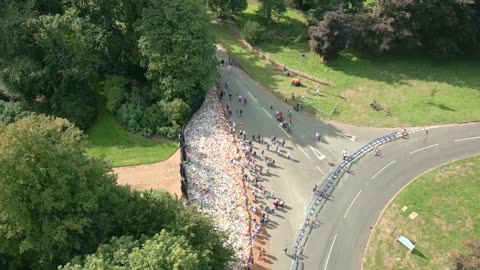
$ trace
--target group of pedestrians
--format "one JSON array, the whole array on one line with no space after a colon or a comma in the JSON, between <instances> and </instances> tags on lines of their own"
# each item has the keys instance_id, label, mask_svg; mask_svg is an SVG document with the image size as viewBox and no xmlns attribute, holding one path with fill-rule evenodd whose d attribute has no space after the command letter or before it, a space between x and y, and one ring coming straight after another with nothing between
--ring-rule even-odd
<instances>
[{"instance_id":1,"label":"group of pedestrians","mask_svg":"<svg viewBox=\"0 0 480 270\"><path fill-rule=\"evenodd\" d=\"M285 138L277 138L276 136L266 137L259 133L251 134L246 131L242 123L248 124L245 120L240 119L249 108L247 99L232 88L229 81L226 78L223 82L223 86L224 95L229 97L224 103L223 111L225 115L229 120L231 133L236 136L238 148L242 156L242 178L247 184L247 189L251 198L250 211L252 218L250 233L251 240L254 247L255 255L249 259L249 263L246 269L251 269L254 261L257 260L263 261L267 257L265 247L257 240L267 238L270 219L276 216L276 211L283 208L285 203L282 199L276 197L274 190L269 190L262 184L266 179L272 176L272 168L276 167L276 159L281 158L289 159L291 156L290 152L286 149L286 142ZM290 119L292 114L291 110L287 113Z\"/></svg>"}]
</instances>

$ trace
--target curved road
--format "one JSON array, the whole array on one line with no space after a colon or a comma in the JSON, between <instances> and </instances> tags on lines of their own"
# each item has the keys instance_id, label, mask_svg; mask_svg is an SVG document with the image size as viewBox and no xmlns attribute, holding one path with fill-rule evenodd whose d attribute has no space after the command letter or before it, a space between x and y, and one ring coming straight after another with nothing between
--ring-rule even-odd
<instances>
[{"instance_id":1,"label":"curved road","mask_svg":"<svg viewBox=\"0 0 480 270\"><path fill-rule=\"evenodd\" d=\"M287 139L281 156L266 150L265 144L253 144L258 154L264 149L269 157L275 158L277 167L271 169L272 176L264 178L262 184L270 191L274 191L276 197L283 199L287 206L271 218L271 223L267 226L269 237L269 255L266 259L272 262L272 269L290 269L292 256L283 253L283 248L287 248L291 251L305 217L305 209L313 198L312 187L323 183L325 178L341 161L343 148L350 154L371 140L399 129L374 128L353 126L318 120L305 112L293 112L292 132L287 134L274 118L277 110L286 113L290 106L263 89L259 84L238 68L220 68L223 89L224 80L228 80L228 87L222 102L234 109L232 119L236 124L238 130L246 130L248 139L253 134L260 134L267 138L274 136ZM323 225L311 232L304 250L304 259L301 264L304 269L360 269L361 257L370 233L370 226L373 226L383 208L394 194L413 178L432 167L459 158L480 153L480 124L464 124L431 128L427 137L424 130L412 134L409 140L400 139L382 147L383 158L367 155L352 167L352 174L343 177L318 217ZM247 97L248 101L247 105L238 102L238 96ZM321 142L315 139L315 132L319 132L323 135ZM259 197L259 202L270 204L271 200ZM217 55L225 60L229 57L219 51ZM470 137L479 137L472 139L454 142L455 140ZM236 109L242 109L242 116L235 114ZM285 158L287 150L291 155L291 159ZM342 134L354 135L354 140ZM228 100L231 93L233 100Z\"/></svg>"},{"instance_id":2,"label":"curved road","mask_svg":"<svg viewBox=\"0 0 480 270\"><path fill-rule=\"evenodd\" d=\"M401 139L385 145L381 148L383 157L377 157L372 153L367 155L352 167L352 174L348 174L341 179L336 190L317 218L325 224L311 232L304 250L305 258L303 262L304 269L360 269L363 253L372 228L384 208L395 194L413 179L430 169L454 160L480 154L480 123L467 124L445 126L429 130L428 136L424 130L412 134L408 140Z\"/></svg>"}]
</instances>

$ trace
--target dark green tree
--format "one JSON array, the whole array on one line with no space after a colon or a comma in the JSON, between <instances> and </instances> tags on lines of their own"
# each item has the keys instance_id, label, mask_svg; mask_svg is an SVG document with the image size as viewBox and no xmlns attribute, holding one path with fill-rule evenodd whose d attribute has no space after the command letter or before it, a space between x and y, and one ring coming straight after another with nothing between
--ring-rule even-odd
<instances>
[{"instance_id":1,"label":"dark green tree","mask_svg":"<svg viewBox=\"0 0 480 270\"><path fill-rule=\"evenodd\" d=\"M209 9L219 17L222 18L227 18L228 16L237 15L242 11L246 10L248 6L248 1L246 0L207 0L207 4Z\"/></svg>"},{"instance_id":2,"label":"dark green tree","mask_svg":"<svg viewBox=\"0 0 480 270\"><path fill-rule=\"evenodd\" d=\"M0 207L0 254L12 257L8 266L34 269L55 267L57 264L66 262L75 255L93 252L99 244L109 236L114 228L112 214L118 202L114 199L116 179L105 161L87 157L81 147L82 133L65 119L34 115L23 118L12 124L0 127L0 135L2 139L0 143Z\"/></svg>"},{"instance_id":3,"label":"dark green tree","mask_svg":"<svg viewBox=\"0 0 480 270\"><path fill-rule=\"evenodd\" d=\"M215 56L214 38L210 30L209 19L201 2L194 0L180 0L176 1L162 0L151 0L149 4L143 11L143 19L140 27L141 37L139 41L139 47L141 58L141 65L147 70L146 77L151 81L151 96L158 96L168 102L176 98L181 99L190 106L200 97L205 96L206 91L210 88L215 80L217 62Z\"/></svg>"},{"instance_id":4,"label":"dark green tree","mask_svg":"<svg viewBox=\"0 0 480 270\"><path fill-rule=\"evenodd\" d=\"M163 230L150 238L143 237L139 241L130 236L125 236L118 238L113 238L109 244L105 244L100 246L95 254L87 256L82 260L77 259L59 269L70 270L75 270L120 269L143 269L147 270L164 269L180 270L187 269L205 269L201 266L209 263L202 263L202 260L209 260L208 254L203 254L205 251L194 249L186 239L182 236L176 236Z\"/></svg>"},{"instance_id":5,"label":"dark green tree","mask_svg":"<svg viewBox=\"0 0 480 270\"><path fill-rule=\"evenodd\" d=\"M213 225L212 220L199 212L196 208L188 206L186 207L166 193L132 192L127 198L126 203L122 204L121 211L118 217L118 235L132 235L136 240L145 235L150 237L165 229L175 235L184 236L189 243L197 250L202 250L200 258L203 266L202 269L226 269L226 265L232 258L233 254L230 249L223 246L225 236L213 229Z\"/></svg>"},{"instance_id":6,"label":"dark green tree","mask_svg":"<svg viewBox=\"0 0 480 270\"><path fill-rule=\"evenodd\" d=\"M19 94L28 106L36 112L52 114L64 117L75 123L80 128L85 129L95 120L95 104L93 88L86 79L90 72L99 65L95 52L97 47L102 45L103 38L102 31L78 16L78 12L73 9L67 9L63 15L44 15L29 19L22 24L22 34L28 37L25 47L29 50L17 50L17 56L4 64L3 75L6 83L11 90Z\"/></svg>"},{"instance_id":7,"label":"dark green tree","mask_svg":"<svg viewBox=\"0 0 480 270\"><path fill-rule=\"evenodd\" d=\"M286 5L285 0L260 0L260 8L258 9L258 13L269 22L273 21L272 20L272 16L273 14L280 15L286 12Z\"/></svg>"},{"instance_id":8,"label":"dark green tree","mask_svg":"<svg viewBox=\"0 0 480 270\"><path fill-rule=\"evenodd\" d=\"M14 122L26 116L30 115L30 112L28 112L26 107L22 102L6 101L0 100L0 125L3 124L9 124Z\"/></svg>"}]
</instances>

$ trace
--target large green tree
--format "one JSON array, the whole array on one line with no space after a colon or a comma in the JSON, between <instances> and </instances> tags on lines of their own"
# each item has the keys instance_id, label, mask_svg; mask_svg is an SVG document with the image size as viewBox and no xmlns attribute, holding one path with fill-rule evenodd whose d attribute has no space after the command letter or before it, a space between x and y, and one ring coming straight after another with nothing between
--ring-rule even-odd
<instances>
[{"instance_id":1,"label":"large green tree","mask_svg":"<svg viewBox=\"0 0 480 270\"><path fill-rule=\"evenodd\" d=\"M64 119L34 115L23 118L12 124L0 127L0 190L0 253L10 258L8 262L9 267L34 268L48 268L66 261L75 255L91 252L110 234L113 228L113 210L117 203L114 196L116 179L105 161L87 157L81 147L82 132Z\"/></svg>"},{"instance_id":2,"label":"large green tree","mask_svg":"<svg viewBox=\"0 0 480 270\"><path fill-rule=\"evenodd\" d=\"M246 0L207 0L207 4L210 10L214 13L221 18L225 18L232 15L236 15L245 10L248 6L248 1Z\"/></svg>"},{"instance_id":3,"label":"large green tree","mask_svg":"<svg viewBox=\"0 0 480 270\"><path fill-rule=\"evenodd\" d=\"M272 15L274 14L278 15L282 14L286 11L287 7L285 1L286 0L260 0L260 7L258 10L258 12L263 18L267 20L267 22L271 22L272 20Z\"/></svg>"},{"instance_id":4,"label":"large green tree","mask_svg":"<svg viewBox=\"0 0 480 270\"><path fill-rule=\"evenodd\" d=\"M51 269L70 260L74 257L93 253L102 244L106 243L113 237L128 235L141 240L166 230L175 236L158 239L164 239L170 248L165 249L165 255L171 250L184 249L181 254L196 249L195 264L191 261L179 262L188 265L199 265L199 269L224 269L232 257L232 250L223 247L224 235L214 230L211 219L200 213L196 208L186 206L166 193L156 193L132 191L128 188L116 186L116 176L112 173L111 168L105 161L87 157L83 148L82 135L80 130L64 119L32 114L8 125L0 125L0 190L0 269ZM157 247L155 245L138 252L132 252L131 257L139 263L152 260L152 253ZM157 257L158 265L169 265L168 259L178 256Z\"/></svg>"},{"instance_id":5,"label":"large green tree","mask_svg":"<svg viewBox=\"0 0 480 270\"><path fill-rule=\"evenodd\" d=\"M200 98L204 97L206 92L213 84L216 74L216 63L214 41L214 37L211 31L209 19L201 2L196 0L179 0L175 1L165 0L150 0L149 4L143 11L143 19L140 27L141 37L139 41L139 46L141 58L141 65L147 70L146 77L151 81L151 96L156 96L169 102L178 97L191 106L198 107Z\"/></svg>"},{"instance_id":6,"label":"large green tree","mask_svg":"<svg viewBox=\"0 0 480 270\"><path fill-rule=\"evenodd\" d=\"M70 270L125 269L138 269L153 270L160 269L183 270L208 269L203 267L201 260L206 258L199 255L205 251L196 249L182 236L176 236L163 230L150 238L144 237L138 240L130 236L125 236L118 238L113 238L109 244L105 244L100 246L95 254L87 256L83 259L76 259L59 269Z\"/></svg>"},{"instance_id":7,"label":"large green tree","mask_svg":"<svg viewBox=\"0 0 480 270\"><path fill-rule=\"evenodd\" d=\"M25 41L25 49L16 51L17 55L4 64L3 76L8 87L20 95L25 102L35 111L57 115L69 119L82 129L87 128L95 118L95 101L92 87L86 78L90 72L98 66L96 54L96 48L102 46L103 36L101 30L78 16L78 12L74 9L69 9L60 15L43 15L29 19L22 23L21 32Z\"/></svg>"}]
</instances>

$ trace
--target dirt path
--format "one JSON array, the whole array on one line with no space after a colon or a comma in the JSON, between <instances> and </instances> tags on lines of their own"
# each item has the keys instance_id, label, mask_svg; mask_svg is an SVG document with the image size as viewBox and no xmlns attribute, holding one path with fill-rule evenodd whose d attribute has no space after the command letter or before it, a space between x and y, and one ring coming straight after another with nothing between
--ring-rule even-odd
<instances>
[{"instance_id":1,"label":"dirt path","mask_svg":"<svg viewBox=\"0 0 480 270\"><path fill-rule=\"evenodd\" d=\"M178 150L168 159L161 162L151 164L131 166L119 167L113 169L118 176L117 184L125 185L129 185L134 189L138 190L153 189L162 189L169 192L173 196L181 197L179 165L180 159L180 151Z\"/></svg>"}]
</instances>

